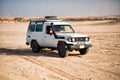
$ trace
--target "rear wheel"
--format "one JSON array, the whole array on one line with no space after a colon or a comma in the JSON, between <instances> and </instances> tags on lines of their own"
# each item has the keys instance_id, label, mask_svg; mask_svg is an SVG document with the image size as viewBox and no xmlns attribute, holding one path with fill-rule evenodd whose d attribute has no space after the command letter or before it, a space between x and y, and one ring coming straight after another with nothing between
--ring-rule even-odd
<instances>
[{"instance_id":1,"label":"rear wheel","mask_svg":"<svg viewBox=\"0 0 120 80\"><path fill-rule=\"evenodd\" d=\"M89 48L83 48L85 49L80 49L79 51L81 55L83 55L87 54L87 53L89 50Z\"/></svg>"},{"instance_id":2,"label":"rear wheel","mask_svg":"<svg viewBox=\"0 0 120 80\"><path fill-rule=\"evenodd\" d=\"M33 52L36 53L40 51L40 47L36 41L32 41L31 45L32 49Z\"/></svg>"},{"instance_id":3,"label":"rear wheel","mask_svg":"<svg viewBox=\"0 0 120 80\"><path fill-rule=\"evenodd\" d=\"M67 45L63 42L59 42L58 45L58 52L60 57L64 57L68 56L68 54Z\"/></svg>"}]
</instances>

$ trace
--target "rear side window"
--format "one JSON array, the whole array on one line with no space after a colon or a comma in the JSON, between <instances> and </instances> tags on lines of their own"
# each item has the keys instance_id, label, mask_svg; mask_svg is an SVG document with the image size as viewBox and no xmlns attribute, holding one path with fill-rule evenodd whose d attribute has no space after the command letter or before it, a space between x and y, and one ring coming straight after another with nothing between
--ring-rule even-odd
<instances>
[{"instance_id":1,"label":"rear side window","mask_svg":"<svg viewBox=\"0 0 120 80\"><path fill-rule=\"evenodd\" d=\"M43 24L37 24L36 27L36 32L42 32L43 28Z\"/></svg>"},{"instance_id":2,"label":"rear side window","mask_svg":"<svg viewBox=\"0 0 120 80\"><path fill-rule=\"evenodd\" d=\"M35 25L31 24L33 25L29 25L28 32L34 32L35 28Z\"/></svg>"}]
</instances>

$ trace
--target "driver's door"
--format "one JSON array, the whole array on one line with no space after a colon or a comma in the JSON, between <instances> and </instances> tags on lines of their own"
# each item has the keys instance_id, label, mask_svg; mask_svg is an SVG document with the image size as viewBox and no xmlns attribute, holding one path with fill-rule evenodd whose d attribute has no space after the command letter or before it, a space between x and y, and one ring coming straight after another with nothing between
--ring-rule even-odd
<instances>
[{"instance_id":1,"label":"driver's door","mask_svg":"<svg viewBox=\"0 0 120 80\"><path fill-rule=\"evenodd\" d=\"M45 37L44 40L46 44L45 43L46 47L56 47L57 41L54 36L54 34L50 34L51 25L50 27L50 25L46 25Z\"/></svg>"}]
</instances>

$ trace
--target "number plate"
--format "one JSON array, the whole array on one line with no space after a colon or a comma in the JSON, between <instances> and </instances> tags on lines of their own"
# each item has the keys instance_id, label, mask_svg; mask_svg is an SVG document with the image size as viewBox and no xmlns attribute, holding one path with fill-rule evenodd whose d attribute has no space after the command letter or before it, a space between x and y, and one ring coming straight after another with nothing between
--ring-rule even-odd
<instances>
[{"instance_id":1,"label":"number plate","mask_svg":"<svg viewBox=\"0 0 120 80\"><path fill-rule=\"evenodd\" d=\"M80 45L79 48L85 48L85 45Z\"/></svg>"},{"instance_id":2,"label":"number plate","mask_svg":"<svg viewBox=\"0 0 120 80\"><path fill-rule=\"evenodd\" d=\"M77 42L77 44L85 44L85 42Z\"/></svg>"}]
</instances>

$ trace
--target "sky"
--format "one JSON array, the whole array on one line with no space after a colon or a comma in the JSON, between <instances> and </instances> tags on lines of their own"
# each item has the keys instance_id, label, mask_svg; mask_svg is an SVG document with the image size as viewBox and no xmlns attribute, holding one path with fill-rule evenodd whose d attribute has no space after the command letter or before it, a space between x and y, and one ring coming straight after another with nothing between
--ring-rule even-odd
<instances>
[{"instance_id":1,"label":"sky","mask_svg":"<svg viewBox=\"0 0 120 80\"><path fill-rule=\"evenodd\" d=\"M65 16L63 17L68 16L99 16L116 15L120 15L120 0L0 0L0 17L32 17L47 16L45 15L49 16L51 15L58 16Z\"/></svg>"}]
</instances>

